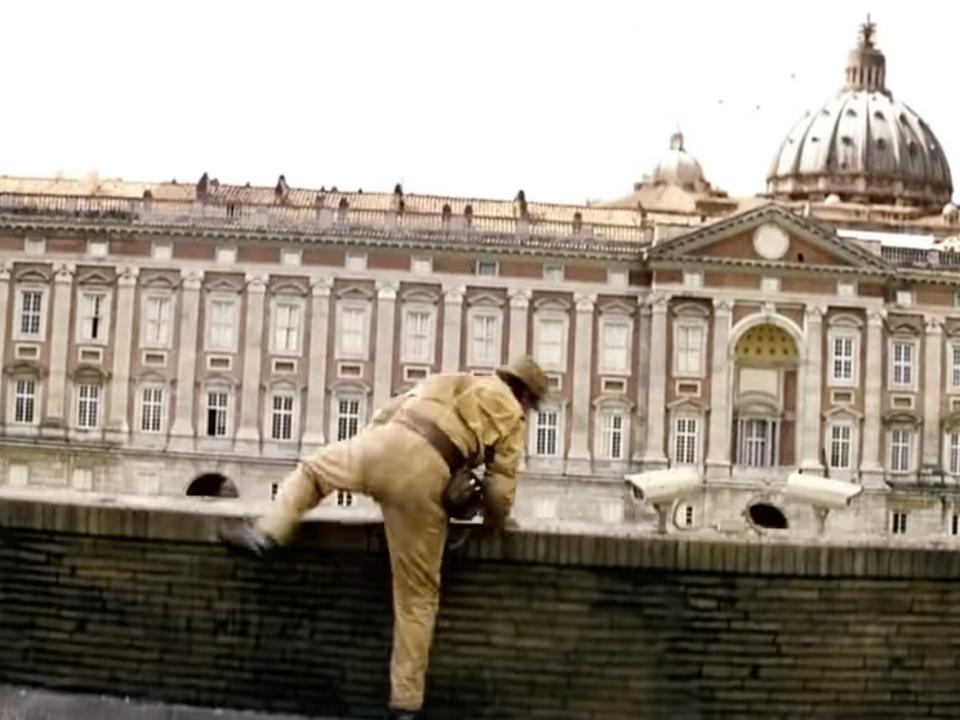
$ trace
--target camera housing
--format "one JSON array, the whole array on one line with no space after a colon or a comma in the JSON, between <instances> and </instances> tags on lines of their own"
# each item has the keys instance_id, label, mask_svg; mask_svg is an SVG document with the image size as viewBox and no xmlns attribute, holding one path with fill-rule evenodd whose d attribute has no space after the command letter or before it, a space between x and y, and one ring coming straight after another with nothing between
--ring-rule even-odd
<instances>
[{"instance_id":1,"label":"camera housing","mask_svg":"<svg viewBox=\"0 0 960 720\"><path fill-rule=\"evenodd\" d=\"M653 505L659 505L680 499L693 493L703 484L699 473L695 467L679 467L626 475L624 479L634 501L638 503L648 502Z\"/></svg>"},{"instance_id":2,"label":"camera housing","mask_svg":"<svg viewBox=\"0 0 960 720\"><path fill-rule=\"evenodd\" d=\"M789 474L783 496L789 499L808 503L817 508L828 509L838 509L848 507L856 496L863 492L863 486L848 482L797 472Z\"/></svg>"}]
</instances>

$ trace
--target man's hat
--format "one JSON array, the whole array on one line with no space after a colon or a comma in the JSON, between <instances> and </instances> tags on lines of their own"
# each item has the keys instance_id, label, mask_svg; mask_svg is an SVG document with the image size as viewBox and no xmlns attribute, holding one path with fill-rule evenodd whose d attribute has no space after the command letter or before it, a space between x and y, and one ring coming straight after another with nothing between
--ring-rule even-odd
<instances>
[{"instance_id":1,"label":"man's hat","mask_svg":"<svg viewBox=\"0 0 960 720\"><path fill-rule=\"evenodd\" d=\"M521 382L527 389L532 397L532 403L535 409L548 392L548 381L546 375L534 359L528 356L522 356L496 370L496 374L503 379L513 378Z\"/></svg>"}]
</instances>

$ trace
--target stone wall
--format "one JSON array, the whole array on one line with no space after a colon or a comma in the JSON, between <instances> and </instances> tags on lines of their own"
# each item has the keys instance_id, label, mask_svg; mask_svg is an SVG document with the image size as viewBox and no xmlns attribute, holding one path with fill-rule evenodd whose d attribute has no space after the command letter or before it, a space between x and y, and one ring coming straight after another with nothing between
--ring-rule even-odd
<instances>
[{"instance_id":1,"label":"stone wall","mask_svg":"<svg viewBox=\"0 0 960 720\"><path fill-rule=\"evenodd\" d=\"M619 719L631 718L956 717L960 710L960 611L960 553L906 546L859 547L713 539L596 536L520 531L467 544L447 556L441 612L428 687L430 718ZM5 497L0 505L0 683L143 697L161 701L319 715L377 717L386 701L390 632L390 585L381 528L375 524L310 523L297 546L268 564L239 557L213 543L217 517L239 511L229 501L189 502L156 510L54 503Z\"/></svg>"}]
</instances>

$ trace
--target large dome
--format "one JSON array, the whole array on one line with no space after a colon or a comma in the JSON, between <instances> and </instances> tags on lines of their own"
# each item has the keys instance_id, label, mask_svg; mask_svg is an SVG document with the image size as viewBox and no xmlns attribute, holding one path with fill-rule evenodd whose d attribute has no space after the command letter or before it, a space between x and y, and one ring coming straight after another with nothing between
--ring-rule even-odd
<instances>
[{"instance_id":1,"label":"large dome","mask_svg":"<svg viewBox=\"0 0 960 720\"><path fill-rule=\"evenodd\" d=\"M833 195L845 202L915 206L938 210L952 199L952 181L948 162L939 142L926 122L906 105L895 99L885 86L885 57L873 44L874 24L862 25L859 46L850 53L846 71L846 86L815 112L809 112L796 124L782 144L772 164L767 180L767 192L780 199L821 201Z\"/></svg>"}]
</instances>

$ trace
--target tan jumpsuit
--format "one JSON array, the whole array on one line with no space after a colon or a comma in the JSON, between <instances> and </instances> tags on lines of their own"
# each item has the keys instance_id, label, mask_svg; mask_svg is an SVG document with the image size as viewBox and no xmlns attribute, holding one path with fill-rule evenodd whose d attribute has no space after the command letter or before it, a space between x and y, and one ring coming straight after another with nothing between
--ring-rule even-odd
<instances>
[{"instance_id":1,"label":"tan jumpsuit","mask_svg":"<svg viewBox=\"0 0 960 720\"><path fill-rule=\"evenodd\" d=\"M290 540L302 515L335 489L366 493L381 505L391 562L393 584L394 634L391 667L391 708L416 711L422 708L426 673L438 606L442 555L447 533L447 519L441 499L451 474L439 453L420 435L393 419L407 408L433 421L460 449L466 458L481 459L487 446L494 450L486 469L484 524L496 526L505 520L515 499L517 463L524 443L525 419L522 407L505 383L495 376L477 377L465 374L445 374L430 377L408 393L396 397L374 416L373 422L353 438L327 446L304 461L285 479L270 512L257 522L259 529L282 543Z\"/></svg>"}]
</instances>

